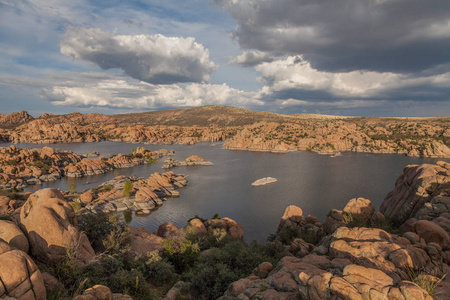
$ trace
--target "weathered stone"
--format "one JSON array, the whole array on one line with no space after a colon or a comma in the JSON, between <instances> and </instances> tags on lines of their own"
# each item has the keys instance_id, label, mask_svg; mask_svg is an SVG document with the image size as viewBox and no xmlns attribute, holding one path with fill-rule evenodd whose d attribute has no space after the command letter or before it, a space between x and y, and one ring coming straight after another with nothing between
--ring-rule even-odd
<instances>
[{"instance_id":1,"label":"weathered stone","mask_svg":"<svg viewBox=\"0 0 450 300\"><path fill-rule=\"evenodd\" d=\"M450 237L448 233L441 227L435 223L427 220L419 220L415 226L416 232L419 236L423 238L427 243L433 242L438 244L444 249L449 249L450 245Z\"/></svg>"},{"instance_id":2,"label":"weathered stone","mask_svg":"<svg viewBox=\"0 0 450 300\"><path fill-rule=\"evenodd\" d=\"M0 238L6 242L11 246L15 247L20 250L25 251L23 252L28 253L29 249L29 245L27 237L25 235L19 228L16 224L10 221L0 220Z\"/></svg>"},{"instance_id":3,"label":"weathered stone","mask_svg":"<svg viewBox=\"0 0 450 300\"><path fill-rule=\"evenodd\" d=\"M178 230L178 228L171 222L167 222L160 225L156 233L157 236L162 237L167 237L169 236Z\"/></svg>"},{"instance_id":4,"label":"weathered stone","mask_svg":"<svg viewBox=\"0 0 450 300\"><path fill-rule=\"evenodd\" d=\"M198 233L206 233L207 231L205 226L201 220L196 218L195 218L191 220L190 220L187 226L192 228L196 228L194 229L197 230Z\"/></svg>"},{"instance_id":5,"label":"weathered stone","mask_svg":"<svg viewBox=\"0 0 450 300\"><path fill-rule=\"evenodd\" d=\"M127 231L129 235L130 241L131 252L138 257L145 257L148 253L156 250L161 254L164 248L161 244L163 238L148 232L147 228L137 228L127 227Z\"/></svg>"},{"instance_id":6,"label":"weathered stone","mask_svg":"<svg viewBox=\"0 0 450 300\"><path fill-rule=\"evenodd\" d=\"M280 223L278 229L279 230L285 226L286 225L290 225L293 223L300 222L303 218L303 212L301 208L297 206L293 205L291 205L286 208L284 213L280 221Z\"/></svg>"},{"instance_id":7,"label":"weathered stone","mask_svg":"<svg viewBox=\"0 0 450 300\"><path fill-rule=\"evenodd\" d=\"M43 278L41 273L33 261L25 252L15 249L2 240L0 238L0 298L9 297L13 297L19 299L31 299L42 300L46 299L46 291Z\"/></svg>"},{"instance_id":8,"label":"weathered stone","mask_svg":"<svg viewBox=\"0 0 450 300\"><path fill-rule=\"evenodd\" d=\"M72 300L113 300L113 295L111 291L108 287L101 285L96 285L84 291L82 295L76 297Z\"/></svg>"},{"instance_id":9,"label":"weathered stone","mask_svg":"<svg viewBox=\"0 0 450 300\"><path fill-rule=\"evenodd\" d=\"M86 192L82 194L81 193L80 198L81 202L85 203L89 203L93 201L94 197L92 193L90 192Z\"/></svg>"},{"instance_id":10,"label":"weathered stone","mask_svg":"<svg viewBox=\"0 0 450 300\"><path fill-rule=\"evenodd\" d=\"M363 198L353 198L347 203L343 210L343 212L353 216L353 218L357 218L364 221L368 221L371 218L375 211L375 209L370 200Z\"/></svg>"},{"instance_id":11,"label":"weathered stone","mask_svg":"<svg viewBox=\"0 0 450 300\"><path fill-rule=\"evenodd\" d=\"M44 261L61 260L66 256L66 247L74 247L76 252L76 256L80 263L85 263L92 259L95 254L85 234L80 232L76 227L77 223L76 217L73 208L65 201L63 196L59 190L53 189L42 189L31 195L22 208L20 215L21 226L27 233L31 249L31 253L35 256Z\"/></svg>"}]
</instances>

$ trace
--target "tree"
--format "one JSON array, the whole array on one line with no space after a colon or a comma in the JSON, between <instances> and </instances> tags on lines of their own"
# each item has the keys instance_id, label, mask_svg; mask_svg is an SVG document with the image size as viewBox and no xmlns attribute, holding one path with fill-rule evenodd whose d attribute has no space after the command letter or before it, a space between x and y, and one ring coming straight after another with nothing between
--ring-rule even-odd
<instances>
[{"instance_id":1,"label":"tree","mask_svg":"<svg viewBox=\"0 0 450 300\"><path fill-rule=\"evenodd\" d=\"M128 197L130 197L132 192L132 183L128 180L127 180L124 185L123 194L123 196Z\"/></svg>"},{"instance_id":2,"label":"tree","mask_svg":"<svg viewBox=\"0 0 450 300\"><path fill-rule=\"evenodd\" d=\"M68 188L69 186L69 190L72 194L73 193L76 191L76 184L73 180L71 183L70 181Z\"/></svg>"}]
</instances>

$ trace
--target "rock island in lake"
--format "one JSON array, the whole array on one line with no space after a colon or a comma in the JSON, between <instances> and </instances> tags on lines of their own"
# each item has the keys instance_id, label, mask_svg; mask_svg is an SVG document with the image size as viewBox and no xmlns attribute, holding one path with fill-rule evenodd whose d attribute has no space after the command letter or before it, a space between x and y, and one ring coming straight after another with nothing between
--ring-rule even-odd
<instances>
[{"instance_id":1,"label":"rock island in lake","mask_svg":"<svg viewBox=\"0 0 450 300\"><path fill-rule=\"evenodd\" d=\"M252 186L258 186L265 185L277 182L277 179L275 178L270 177L267 177L259 179L252 183Z\"/></svg>"}]
</instances>

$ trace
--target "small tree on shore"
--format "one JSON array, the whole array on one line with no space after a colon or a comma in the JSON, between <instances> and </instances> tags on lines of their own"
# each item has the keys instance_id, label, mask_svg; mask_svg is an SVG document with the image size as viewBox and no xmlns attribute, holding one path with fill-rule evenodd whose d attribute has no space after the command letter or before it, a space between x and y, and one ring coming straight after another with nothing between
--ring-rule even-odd
<instances>
[{"instance_id":1,"label":"small tree on shore","mask_svg":"<svg viewBox=\"0 0 450 300\"><path fill-rule=\"evenodd\" d=\"M76 183L72 181L71 183L70 181L68 188L69 186L69 190L72 194L73 193L76 191Z\"/></svg>"},{"instance_id":2,"label":"small tree on shore","mask_svg":"<svg viewBox=\"0 0 450 300\"><path fill-rule=\"evenodd\" d=\"M123 194L123 196L128 197L130 197L132 192L132 183L128 180L127 180L124 185Z\"/></svg>"}]
</instances>

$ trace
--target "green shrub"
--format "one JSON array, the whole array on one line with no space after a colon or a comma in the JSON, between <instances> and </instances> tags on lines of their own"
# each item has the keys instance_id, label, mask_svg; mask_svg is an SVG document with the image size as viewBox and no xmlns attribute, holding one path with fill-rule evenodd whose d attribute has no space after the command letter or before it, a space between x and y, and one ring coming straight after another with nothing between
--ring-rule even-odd
<instances>
[{"instance_id":1,"label":"green shrub","mask_svg":"<svg viewBox=\"0 0 450 300\"><path fill-rule=\"evenodd\" d=\"M222 295L229 285L234 281L238 279L238 276L225 264L221 263L210 265L203 263L199 263L195 269L186 275L186 277L190 283L195 292L200 295L207 299L216 299Z\"/></svg>"},{"instance_id":2,"label":"green shrub","mask_svg":"<svg viewBox=\"0 0 450 300\"><path fill-rule=\"evenodd\" d=\"M104 186L103 189L104 191L108 191L112 190L112 186L108 184Z\"/></svg>"},{"instance_id":3,"label":"green shrub","mask_svg":"<svg viewBox=\"0 0 450 300\"><path fill-rule=\"evenodd\" d=\"M291 244L294 239L300 237L300 233L299 230L291 226L285 226L278 232L277 236L277 239L283 244Z\"/></svg>"},{"instance_id":4,"label":"green shrub","mask_svg":"<svg viewBox=\"0 0 450 300\"><path fill-rule=\"evenodd\" d=\"M130 197L132 193L132 183L128 180L127 180L124 185L123 192L123 196L128 197Z\"/></svg>"},{"instance_id":5,"label":"green shrub","mask_svg":"<svg viewBox=\"0 0 450 300\"><path fill-rule=\"evenodd\" d=\"M69 187L69 191L72 193L74 193L76 190L76 183L73 181L71 181L68 186Z\"/></svg>"},{"instance_id":6,"label":"green shrub","mask_svg":"<svg viewBox=\"0 0 450 300\"><path fill-rule=\"evenodd\" d=\"M161 286L170 282L174 279L175 275L175 267L166 260L158 260L160 261L146 263L144 270L143 268L143 273L146 278L150 282L155 285Z\"/></svg>"},{"instance_id":7,"label":"green shrub","mask_svg":"<svg viewBox=\"0 0 450 300\"><path fill-rule=\"evenodd\" d=\"M432 297L436 294L436 289L439 284L444 280L447 274L445 274L439 278L435 276L435 272L430 273L422 270L418 270L416 271L410 268L406 268L405 272L403 274L403 279L411 281L415 283L424 290Z\"/></svg>"},{"instance_id":8,"label":"green shrub","mask_svg":"<svg viewBox=\"0 0 450 300\"><path fill-rule=\"evenodd\" d=\"M224 293L226 289L232 282L249 275L253 269L263 262L268 261L274 264L282 257L286 255L284 248L280 244L272 243L266 245L262 245L254 242L248 245L242 240L231 240L220 248L211 248L209 252L204 254L199 257L198 262L192 270L185 275L185 279L192 284L193 292L208 299L215 299Z\"/></svg>"},{"instance_id":9,"label":"green shrub","mask_svg":"<svg viewBox=\"0 0 450 300\"><path fill-rule=\"evenodd\" d=\"M150 284L146 280L143 274L137 270L126 270L120 269L113 275L109 281L108 286L113 293L121 293L131 295L135 299L154 299L156 298L152 290Z\"/></svg>"},{"instance_id":10,"label":"green shrub","mask_svg":"<svg viewBox=\"0 0 450 300\"><path fill-rule=\"evenodd\" d=\"M153 159L150 154L148 154L146 155L147 163L149 163L150 164L155 162L156 160Z\"/></svg>"},{"instance_id":11,"label":"green shrub","mask_svg":"<svg viewBox=\"0 0 450 300\"><path fill-rule=\"evenodd\" d=\"M198 258L200 253L200 249L198 245L186 239L174 240L170 240L166 239L161 243L164 247L163 254L167 258L169 262L173 264L177 273L182 273L194 265Z\"/></svg>"},{"instance_id":12,"label":"green shrub","mask_svg":"<svg viewBox=\"0 0 450 300\"><path fill-rule=\"evenodd\" d=\"M4 163L7 165L17 166L19 162L18 161L14 159L9 159L11 160L8 160Z\"/></svg>"},{"instance_id":13,"label":"green shrub","mask_svg":"<svg viewBox=\"0 0 450 300\"><path fill-rule=\"evenodd\" d=\"M82 206L80 202L71 202L71 205L75 212L76 214L82 207Z\"/></svg>"},{"instance_id":14,"label":"green shrub","mask_svg":"<svg viewBox=\"0 0 450 300\"><path fill-rule=\"evenodd\" d=\"M93 247L97 252L104 251L106 247L114 248L114 246L117 247L126 244L125 235L125 228L126 224L121 220L119 215L93 214L84 214L79 216L78 217L78 225L81 231L85 232ZM121 238L117 241L111 241L112 238ZM107 238L108 234L112 237ZM106 243L103 241L106 240Z\"/></svg>"}]
</instances>

